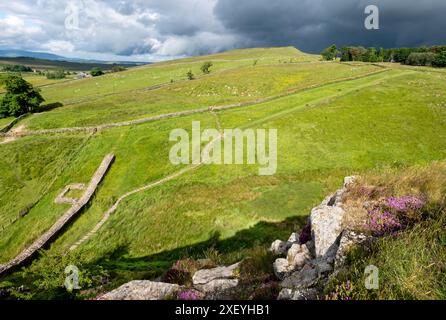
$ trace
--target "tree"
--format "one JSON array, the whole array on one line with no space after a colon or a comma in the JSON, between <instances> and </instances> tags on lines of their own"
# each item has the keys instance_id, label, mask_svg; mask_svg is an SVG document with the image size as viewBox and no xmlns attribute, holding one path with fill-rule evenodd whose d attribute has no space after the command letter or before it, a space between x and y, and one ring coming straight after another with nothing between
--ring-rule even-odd
<instances>
[{"instance_id":1,"label":"tree","mask_svg":"<svg viewBox=\"0 0 446 320\"><path fill-rule=\"evenodd\" d=\"M333 45L328 48L327 48L322 52L322 56L324 60L330 61L335 59L337 55L338 51L336 45Z\"/></svg>"},{"instance_id":2,"label":"tree","mask_svg":"<svg viewBox=\"0 0 446 320\"><path fill-rule=\"evenodd\" d=\"M213 63L208 61L209 62L205 62L201 67L201 71L205 74L209 74L210 73L210 69L213 65Z\"/></svg>"},{"instance_id":3,"label":"tree","mask_svg":"<svg viewBox=\"0 0 446 320\"><path fill-rule=\"evenodd\" d=\"M436 56L432 62L432 66L437 67L446 67L446 51L443 51L436 55Z\"/></svg>"},{"instance_id":4,"label":"tree","mask_svg":"<svg viewBox=\"0 0 446 320\"><path fill-rule=\"evenodd\" d=\"M189 70L186 75L189 80L194 80L194 75L191 70Z\"/></svg>"},{"instance_id":5,"label":"tree","mask_svg":"<svg viewBox=\"0 0 446 320\"><path fill-rule=\"evenodd\" d=\"M90 74L94 77L102 76L105 73L98 67L94 67L96 68L91 69Z\"/></svg>"},{"instance_id":6,"label":"tree","mask_svg":"<svg viewBox=\"0 0 446 320\"><path fill-rule=\"evenodd\" d=\"M17 117L26 113L32 112L36 110L44 100L40 94L38 89L33 88L31 84L18 75L10 75L5 82L6 94L0 102L0 113L3 117L8 116L12 116Z\"/></svg>"},{"instance_id":7,"label":"tree","mask_svg":"<svg viewBox=\"0 0 446 320\"><path fill-rule=\"evenodd\" d=\"M364 54L362 55L361 60L364 62L377 62L379 61L379 57L377 55L376 49L374 48L370 48L366 49Z\"/></svg>"}]
</instances>

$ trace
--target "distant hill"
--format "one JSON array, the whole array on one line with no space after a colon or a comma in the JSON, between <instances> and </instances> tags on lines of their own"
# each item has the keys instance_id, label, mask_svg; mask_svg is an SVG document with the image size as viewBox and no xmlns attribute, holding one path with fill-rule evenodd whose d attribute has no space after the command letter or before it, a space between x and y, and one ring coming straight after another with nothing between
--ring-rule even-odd
<instances>
[{"instance_id":1,"label":"distant hill","mask_svg":"<svg viewBox=\"0 0 446 320\"><path fill-rule=\"evenodd\" d=\"M41 52L35 52L20 50L0 50L0 57L10 58L25 57L40 59L51 60L63 60L67 61L67 58L53 54Z\"/></svg>"},{"instance_id":2,"label":"distant hill","mask_svg":"<svg viewBox=\"0 0 446 320\"><path fill-rule=\"evenodd\" d=\"M99 67L105 70L111 69L113 65L118 65L126 67L129 67L148 64L143 62L113 61L92 60L75 58L69 58L49 53L41 52L36 52L11 49L13 50L0 50L0 63L11 64L22 64L37 68L49 69L62 67L67 70L78 71L91 69L93 67Z\"/></svg>"}]
</instances>

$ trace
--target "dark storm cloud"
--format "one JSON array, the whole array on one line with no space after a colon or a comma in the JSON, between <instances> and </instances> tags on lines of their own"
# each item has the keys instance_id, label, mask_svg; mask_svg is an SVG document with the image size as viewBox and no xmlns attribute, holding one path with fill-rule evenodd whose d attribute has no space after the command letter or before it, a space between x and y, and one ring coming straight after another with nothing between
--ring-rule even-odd
<instances>
[{"instance_id":1,"label":"dark storm cloud","mask_svg":"<svg viewBox=\"0 0 446 320\"><path fill-rule=\"evenodd\" d=\"M215 15L227 29L240 35L260 46L278 46L291 44L308 51L319 51L323 48L333 43L340 45L384 46L382 47L428 45L446 42L446 0L376 0L372 1L344 0L283 0L279 1L263 0L219 0L215 8ZM364 24L365 17L364 10L370 4L377 5L380 10L380 30L369 31L365 29Z\"/></svg>"},{"instance_id":2,"label":"dark storm cloud","mask_svg":"<svg viewBox=\"0 0 446 320\"><path fill-rule=\"evenodd\" d=\"M380 46L387 47L428 45L446 42L446 0L131 0L15 0L11 1L0 1L0 48L12 48L53 52L66 55L87 57L147 60L156 60L188 55L206 54L235 48L261 46L286 46L293 45L305 51L316 52L334 43L340 46L347 45ZM367 31L364 27L364 10L368 4L376 4L380 10L380 31ZM79 26L75 29L67 28L66 23L74 8L78 11Z\"/></svg>"}]
</instances>

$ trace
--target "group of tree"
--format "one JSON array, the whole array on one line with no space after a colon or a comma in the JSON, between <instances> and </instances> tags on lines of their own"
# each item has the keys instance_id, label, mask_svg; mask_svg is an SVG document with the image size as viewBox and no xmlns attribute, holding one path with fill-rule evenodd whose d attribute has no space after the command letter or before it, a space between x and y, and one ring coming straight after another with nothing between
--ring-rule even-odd
<instances>
[{"instance_id":1,"label":"group of tree","mask_svg":"<svg viewBox=\"0 0 446 320\"><path fill-rule=\"evenodd\" d=\"M48 79L53 80L57 80L66 78L67 73L63 70L58 70L54 71L50 71L46 73L47 80Z\"/></svg>"},{"instance_id":2,"label":"group of tree","mask_svg":"<svg viewBox=\"0 0 446 320\"><path fill-rule=\"evenodd\" d=\"M2 71L7 72L21 73L22 72L33 72L33 69L27 66L21 65L6 65L2 67Z\"/></svg>"},{"instance_id":3,"label":"group of tree","mask_svg":"<svg viewBox=\"0 0 446 320\"><path fill-rule=\"evenodd\" d=\"M369 48L351 46L338 49L334 44L322 52L323 60L333 60L337 58L344 62L351 61L355 61L370 62L374 63L379 62L393 62L411 65L423 66L446 67L446 46L421 47L415 48L394 48L390 49L378 48L373 47Z\"/></svg>"},{"instance_id":4,"label":"group of tree","mask_svg":"<svg viewBox=\"0 0 446 320\"><path fill-rule=\"evenodd\" d=\"M11 74L6 78L5 83L6 93L0 101L0 118L8 117L10 116L17 117L27 113L31 113L37 111L41 103L45 101L38 89L36 89L19 75L15 74Z\"/></svg>"}]
</instances>

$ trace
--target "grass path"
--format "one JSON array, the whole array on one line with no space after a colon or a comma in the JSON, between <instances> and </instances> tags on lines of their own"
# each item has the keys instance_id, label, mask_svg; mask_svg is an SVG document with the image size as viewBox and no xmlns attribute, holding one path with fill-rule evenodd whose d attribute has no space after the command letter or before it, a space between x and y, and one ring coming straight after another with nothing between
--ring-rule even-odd
<instances>
[{"instance_id":1,"label":"grass path","mask_svg":"<svg viewBox=\"0 0 446 320\"><path fill-rule=\"evenodd\" d=\"M99 231L109 219L111 215L115 212L122 201L136 194L156 187L180 177L187 173L192 171L200 167L207 162L208 159L201 157L200 163L198 164L188 166L179 171L161 179L131 191L123 195L115 202L111 208L106 211L99 223L96 224L94 228L72 246L71 246L70 251L76 250L80 246L96 235ZM368 87L379 85L382 81L412 73L407 71L403 72L398 72L394 74L389 74L383 77L368 83L350 88L339 93L330 96L315 100L308 104L297 106L288 110L280 111L270 116L251 122L242 128L267 121L298 111L305 110L329 103L331 100L342 97L358 90ZM225 138L221 123L217 113L212 109L208 111L215 117L216 124L218 129L221 133L221 135L206 145L202 153L202 154L207 155L209 154L209 150L214 144L219 142Z\"/></svg>"},{"instance_id":2,"label":"grass path","mask_svg":"<svg viewBox=\"0 0 446 320\"><path fill-rule=\"evenodd\" d=\"M179 171L170 175L159 180L131 191L123 195L115 202L111 208L106 211L103 217L99 223L89 232L71 247L70 250L71 252L87 241L97 233L108 220L112 214L116 211L120 203L129 197L135 194L151 189L180 177L185 174L194 170L198 168L208 161L208 159L201 157L200 163L187 166ZM203 150L202 154L209 155L209 151L212 146L216 143L224 139L223 132L219 137L213 140L206 145ZM216 122L217 126L221 128L221 126L217 115L212 112L216 118Z\"/></svg>"}]
</instances>

